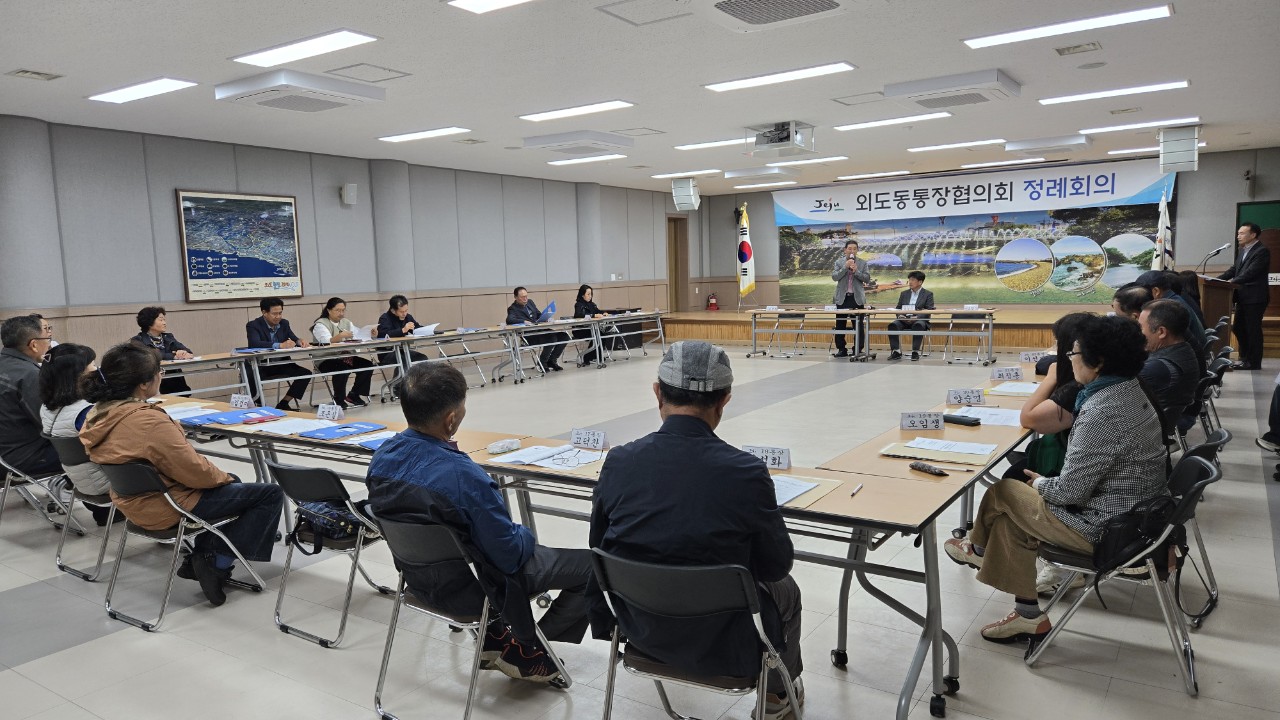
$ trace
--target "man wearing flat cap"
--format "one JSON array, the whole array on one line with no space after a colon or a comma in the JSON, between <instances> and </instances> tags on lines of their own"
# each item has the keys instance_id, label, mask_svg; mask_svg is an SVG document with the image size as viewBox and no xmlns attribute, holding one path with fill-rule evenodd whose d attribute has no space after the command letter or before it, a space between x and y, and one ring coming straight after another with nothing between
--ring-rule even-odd
<instances>
[{"instance_id":1,"label":"man wearing flat cap","mask_svg":"<svg viewBox=\"0 0 1280 720\"><path fill-rule=\"evenodd\" d=\"M697 340L672 343L661 361L653 387L662 421L660 430L609 451L594 492L589 544L625 559L671 565L739 564L750 570L759 587L765 630L795 682L799 702L803 704L800 652L800 591L790 574L794 550L778 506L770 473L761 460L722 441L714 432L731 397L733 375L725 350ZM655 617L635 608L616 607L632 646L659 661L690 672L750 677L759 673L760 655L758 636L747 614L715 616L689 621ZM791 707L781 677L771 671L765 700L768 718L789 718ZM613 622L599 589L588 588L593 636L607 640Z\"/></svg>"}]
</instances>

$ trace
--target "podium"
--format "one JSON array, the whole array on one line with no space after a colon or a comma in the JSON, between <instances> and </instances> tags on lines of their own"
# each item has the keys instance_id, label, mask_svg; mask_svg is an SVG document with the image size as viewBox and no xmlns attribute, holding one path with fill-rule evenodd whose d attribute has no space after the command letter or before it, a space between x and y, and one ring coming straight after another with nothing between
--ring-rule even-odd
<instances>
[{"instance_id":1,"label":"podium","mask_svg":"<svg viewBox=\"0 0 1280 720\"><path fill-rule=\"evenodd\" d=\"M1232 308L1234 291L1237 285L1232 282L1206 276L1199 275L1199 284L1201 308L1206 320L1207 330L1211 331L1221 317L1228 316L1228 323L1232 322ZM1217 352L1224 346L1230 343L1230 333L1224 333L1225 337L1220 337L1213 347L1213 353Z\"/></svg>"}]
</instances>

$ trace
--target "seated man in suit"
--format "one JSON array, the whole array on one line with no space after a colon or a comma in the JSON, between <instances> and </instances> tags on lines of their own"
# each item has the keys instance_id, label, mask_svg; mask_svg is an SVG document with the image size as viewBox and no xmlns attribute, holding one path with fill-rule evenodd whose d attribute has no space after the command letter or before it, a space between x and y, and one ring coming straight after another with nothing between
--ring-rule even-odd
<instances>
[{"instance_id":1,"label":"seated man in suit","mask_svg":"<svg viewBox=\"0 0 1280 720\"><path fill-rule=\"evenodd\" d=\"M658 431L609 451L594 492L589 544L628 560L676 565L738 564L750 570L759 588L763 625L795 683L800 706L804 703L800 675L801 598L799 588L789 574L793 560L793 545L778 507L772 479L763 461L722 441L714 432L730 399L733 377L726 351L702 341L673 342L661 360L653 387L663 424ZM757 633L747 615L721 615L690 621L665 621L634 608L616 608L631 643L643 653L682 671L743 677L757 675L761 658ZM766 696L766 717L780 719L795 716L781 676L770 671ZM613 620L603 596L593 584L588 599L594 637L610 638Z\"/></svg>"},{"instance_id":2,"label":"seated man in suit","mask_svg":"<svg viewBox=\"0 0 1280 720\"><path fill-rule=\"evenodd\" d=\"M28 475L40 477L63 472L58 457L52 445L41 433L39 382L40 364L48 351L51 339L49 333L42 330L41 320L32 314L7 318L0 327L0 340L4 346L0 353L0 454L6 462Z\"/></svg>"},{"instance_id":3,"label":"seated man in suit","mask_svg":"<svg viewBox=\"0 0 1280 720\"><path fill-rule=\"evenodd\" d=\"M277 349L287 349L295 347L309 348L309 343L294 334L288 321L282 318L284 302L278 297L268 297L260 301L261 317L246 323L247 345L252 348ZM295 363L273 363L258 366L262 380L295 377L288 390L276 407L283 410L300 410L299 403L305 394L311 378L301 376L308 375L308 371ZM250 378L250 393L260 402L264 401Z\"/></svg>"},{"instance_id":4,"label":"seated man in suit","mask_svg":"<svg viewBox=\"0 0 1280 720\"><path fill-rule=\"evenodd\" d=\"M927 275L918 270L908 273L908 290L902 291L896 305L897 309L924 310L931 310L935 309L933 292L922 287ZM930 326L928 317L909 314L902 314L887 326L889 331L902 331L906 330L927 331ZM891 350L888 360L901 359L899 335L889 335L889 342ZM912 335L912 349L911 360L918 361L923 340L922 335Z\"/></svg>"},{"instance_id":5,"label":"seated man in suit","mask_svg":"<svg viewBox=\"0 0 1280 720\"><path fill-rule=\"evenodd\" d=\"M564 369L558 364L558 360L570 339L569 334L562 332L542 332L538 333L527 333L524 337L530 344L545 346L540 349L540 362L547 370L560 371ZM530 298L526 287L520 286L513 290L514 301L509 307L505 323L509 325L528 324L538 324L541 312Z\"/></svg>"},{"instance_id":6,"label":"seated man in suit","mask_svg":"<svg viewBox=\"0 0 1280 720\"><path fill-rule=\"evenodd\" d=\"M413 365L400 388L401 406L409 428L384 443L373 456L366 479L370 504L378 517L397 521L439 524L450 527L486 567L481 579L488 582L490 570L501 575L504 599L498 600L502 616L492 619L482 641L482 667L498 669L513 678L536 682L551 682L559 673L536 639L528 597L534 593L554 589L562 590L537 624L549 641L580 643L587 628L585 592L591 572L590 553L582 549L563 549L541 546L528 528L512 520L497 482L452 441L466 413L467 382L459 370L442 362ZM456 612L478 612L481 598L465 591L475 585L467 568L444 565L425 568L402 568L410 591L432 605Z\"/></svg>"}]
</instances>

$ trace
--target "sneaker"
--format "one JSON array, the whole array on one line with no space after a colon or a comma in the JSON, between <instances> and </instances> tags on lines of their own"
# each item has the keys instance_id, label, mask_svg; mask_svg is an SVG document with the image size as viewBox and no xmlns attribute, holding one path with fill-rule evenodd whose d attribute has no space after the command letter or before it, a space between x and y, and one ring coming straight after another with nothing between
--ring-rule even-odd
<instances>
[{"instance_id":1,"label":"sneaker","mask_svg":"<svg viewBox=\"0 0 1280 720\"><path fill-rule=\"evenodd\" d=\"M494 621L490 622L483 638L480 659L480 669L487 670L498 668L498 661L506 647L513 639L510 629L503 623Z\"/></svg>"},{"instance_id":2,"label":"sneaker","mask_svg":"<svg viewBox=\"0 0 1280 720\"><path fill-rule=\"evenodd\" d=\"M1046 614L1041 613L1035 618L1025 618L1015 610L1003 619L985 626L980 631L983 638L989 641L1002 644L1007 644L1023 640L1041 640L1048 634L1051 628L1050 622Z\"/></svg>"},{"instance_id":3,"label":"sneaker","mask_svg":"<svg viewBox=\"0 0 1280 720\"><path fill-rule=\"evenodd\" d=\"M911 354L911 358L909 358L913 361L919 361L921 356L919 352L914 350Z\"/></svg>"},{"instance_id":4,"label":"sneaker","mask_svg":"<svg viewBox=\"0 0 1280 720\"><path fill-rule=\"evenodd\" d=\"M837 358L843 358L848 357L848 353L847 349L841 349L832 355L832 357Z\"/></svg>"},{"instance_id":5,"label":"sneaker","mask_svg":"<svg viewBox=\"0 0 1280 720\"><path fill-rule=\"evenodd\" d=\"M285 396L275 407L276 409L288 411L300 412L300 407L295 400L289 396Z\"/></svg>"},{"instance_id":6,"label":"sneaker","mask_svg":"<svg viewBox=\"0 0 1280 720\"><path fill-rule=\"evenodd\" d=\"M345 398L345 402L352 407L366 407L369 403L358 395L349 395Z\"/></svg>"},{"instance_id":7,"label":"sneaker","mask_svg":"<svg viewBox=\"0 0 1280 720\"><path fill-rule=\"evenodd\" d=\"M226 597L223 585L231 576L231 569L219 570L214 564L214 558L212 554L204 553L198 553L192 555L192 570L199 582L203 593L212 605L219 606L225 603Z\"/></svg>"},{"instance_id":8,"label":"sneaker","mask_svg":"<svg viewBox=\"0 0 1280 720\"><path fill-rule=\"evenodd\" d=\"M504 648L494 664L502 672L512 678L537 683L548 683L560 677L558 670L546 651L540 647L532 645L523 645L517 640L513 638Z\"/></svg>"},{"instance_id":9,"label":"sneaker","mask_svg":"<svg viewBox=\"0 0 1280 720\"><path fill-rule=\"evenodd\" d=\"M1057 592L1064 578L1062 572L1051 566L1046 566L1039 571L1036 581L1038 594L1044 596L1052 596ZM1068 589L1073 590L1086 586L1086 576L1082 573L1077 573L1071 583Z\"/></svg>"},{"instance_id":10,"label":"sneaker","mask_svg":"<svg viewBox=\"0 0 1280 720\"><path fill-rule=\"evenodd\" d=\"M958 564L966 565L975 569L981 569L983 562L983 557L978 555L974 552L972 543L967 539L951 538L944 543L944 551L948 557Z\"/></svg>"},{"instance_id":11,"label":"sneaker","mask_svg":"<svg viewBox=\"0 0 1280 720\"><path fill-rule=\"evenodd\" d=\"M765 693L765 712L762 720L789 720L795 717L794 709L788 697L776 695L772 693ZM794 678L793 683L799 707L803 708L805 701L804 689L801 678ZM761 720L752 709L752 720Z\"/></svg>"},{"instance_id":12,"label":"sneaker","mask_svg":"<svg viewBox=\"0 0 1280 720\"><path fill-rule=\"evenodd\" d=\"M889 361L899 360L903 357L902 353L898 350L892 350L889 355L888 358Z\"/></svg>"},{"instance_id":13,"label":"sneaker","mask_svg":"<svg viewBox=\"0 0 1280 720\"><path fill-rule=\"evenodd\" d=\"M1261 448L1273 452L1280 453L1280 444L1268 440L1263 437L1255 438L1255 443Z\"/></svg>"},{"instance_id":14,"label":"sneaker","mask_svg":"<svg viewBox=\"0 0 1280 720\"><path fill-rule=\"evenodd\" d=\"M546 365L549 369L556 372L563 371L563 367L558 364L558 362L553 362Z\"/></svg>"}]
</instances>

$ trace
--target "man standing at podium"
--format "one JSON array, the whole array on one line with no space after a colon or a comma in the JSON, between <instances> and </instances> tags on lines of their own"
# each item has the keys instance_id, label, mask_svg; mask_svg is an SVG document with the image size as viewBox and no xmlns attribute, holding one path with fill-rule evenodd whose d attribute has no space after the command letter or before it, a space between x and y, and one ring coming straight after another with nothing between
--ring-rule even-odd
<instances>
[{"instance_id":1,"label":"man standing at podium","mask_svg":"<svg viewBox=\"0 0 1280 720\"><path fill-rule=\"evenodd\" d=\"M1261 227L1253 223L1245 223L1240 226L1237 233L1239 248L1235 265L1218 278L1232 281L1238 285L1234 292L1235 314L1233 329L1238 341L1241 361L1232 366L1237 369L1255 370L1260 368L1263 348L1262 319L1269 302L1268 276L1270 265L1270 253L1260 242Z\"/></svg>"}]
</instances>

